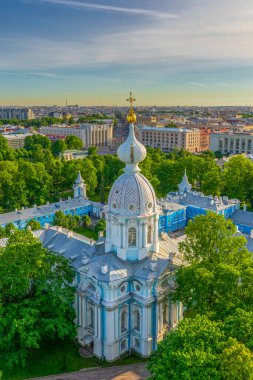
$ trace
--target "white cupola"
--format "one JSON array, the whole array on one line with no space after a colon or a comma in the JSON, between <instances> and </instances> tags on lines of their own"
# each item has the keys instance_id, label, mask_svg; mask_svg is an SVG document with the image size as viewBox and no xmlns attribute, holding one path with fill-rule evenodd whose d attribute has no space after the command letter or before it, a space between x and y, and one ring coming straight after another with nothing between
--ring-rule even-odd
<instances>
[{"instance_id":1,"label":"white cupola","mask_svg":"<svg viewBox=\"0 0 253 380\"><path fill-rule=\"evenodd\" d=\"M159 211L157 206L155 193L153 188L149 181L140 172L139 163L145 159L146 155L146 149L136 138L134 130L135 128L133 122L129 126L129 134L125 142L118 149L118 158L126 164L123 174L116 180L111 189L108 200L108 207L106 213L107 228L106 231L106 252L115 251L120 258L133 261L142 259L152 252L158 252L159 248L158 237L158 227ZM133 121L136 117L131 106L127 120Z\"/></svg>"},{"instance_id":2,"label":"white cupola","mask_svg":"<svg viewBox=\"0 0 253 380\"><path fill-rule=\"evenodd\" d=\"M76 198L81 197L86 198L86 184L85 184L80 172L79 170L77 178L74 185L73 184L74 194L74 198Z\"/></svg>"}]
</instances>

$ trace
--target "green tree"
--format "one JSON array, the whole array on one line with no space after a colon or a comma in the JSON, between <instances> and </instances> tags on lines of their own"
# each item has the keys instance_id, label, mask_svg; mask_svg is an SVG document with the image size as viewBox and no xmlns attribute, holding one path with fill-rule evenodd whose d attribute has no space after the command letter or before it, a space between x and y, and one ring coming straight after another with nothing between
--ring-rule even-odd
<instances>
[{"instance_id":1,"label":"green tree","mask_svg":"<svg viewBox=\"0 0 253 380\"><path fill-rule=\"evenodd\" d=\"M17 229L14 225L13 223L7 223L4 228L4 233L5 237L10 237Z\"/></svg>"},{"instance_id":2,"label":"green tree","mask_svg":"<svg viewBox=\"0 0 253 380\"><path fill-rule=\"evenodd\" d=\"M236 198L242 201L249 201L253 207L253 162L247 158L241 155L237 156L233 157L225 164L225 168L222 175L223 179L224 186L223 191L229 198Z\"/></svg>"},{"instance_id":3,"label":"green tree","mask_svg":"<svg viewBox=\"0 0 253 380\"><path fill-rule=\"evenodd\" d=\"M97 153L97 147L95 146L90 146L88 149L88 154L89 156L94 155L98 154Z\"/></svg>"},{"instance_id":4,"label":"green tree","mask_svg":"<svg viewBox=\"0 0 253 380\"><path fill-rule=\"evenodd\" d=\"M58 157L60 153L64 152L67 148L67 146L65 142L65 141L60 139L60 140L55 141L52 145L52 151L53 155Z\"/></svg>"},{"instance_id":5,"label":"green tree","mask_svg":"<svg viewBox=\"0 0 253 380\"><path fill-rule=\"evenodd\" d=\"M94 192L97 186L97 172L91 160L87 159L83 160L77 160L65 161L63 171L63 175L65 178L65 183L68 188L72 186L76 179L78 174L79 169L80 171L82 176L87 186L87 190L90 194L94 194Z\"/></svg>"},{"instance_id":6,"label":"green tree","mask_svg":"<svg viewBox=\"0 0 253 380\"><path fill-rule=\"evenodd\" d=\"M219 356L222 351L223 343L225 339L224 335L220 329L219 323L211 321L205 316L197 316L194 319L186 318L181 321L176 329L167 334L163 341L160 342L156 351L154 351L148 363L148 367L154 379L159 380L171 379L173 380L186 379L191 380L208 379L217 380L221 379L220 372L220 363Z\"/></svg>"},{"instance_id":7,"label":"green tree","mask_svg":"<svg viewBox=\"0 0 253 380\"><path fill-rule=\"evenodd\" d=\"M220 151L216 151L214 152L215 158L220 159L224 156L223 155Z\"/></svg>"},{"instance_id":8,"label":"green tree","mask_svg":"<svg viewBox=\"0 0 253 380\"><path fill-rule=\"evenodd\" d=\"M235 235L236 228L230 220L226 220L222 215L218 215L210 212L205 216L203 215L195 217L194 222L191 221L186 228L186 239L180 243L180 250L187 265L180 268L177 273L177 287L173 296L173 300L180 300L187 309L188 315L193 315L196 313L205 314L209 314L217 318L224 318L228 315L232 314L237 308L247 309L247 305L253 304L253 268L251 255L248 251L245 246L246 241L244 237Z\"/></svg>"},{"instance_id":9,"label":"green tree","mask_svg":"<svg viewBox=\"0 0 253 380\"><path fill-rule=\"evenodd\" d=\"M86 227L90 226L91 222L91 217L90 219L89 215L83 215L82 219L84 227Z\"/></svg>"},{"instance_id":10,"label":"green tree","mask_svg":"<svg viewBox=\"0 0 253 380\"><path fill-rule=\"evenodd\" d=\"M38 349L43 341L68 338L73 338L75 334L73 302L74 302L74 289L71 285L74 277L74 273L68 261L63 257L55 254L43 248L41 242L32 235L30 231L14 231L6 247L0 249L0 337L0 352L7 366L11 367L25 364L27 358L32 351Z\"/></svg>"},{"instance_id":11,"label":"green tree","mask_svg":"<svg viewBox=\"0 0 253 380\"><path fill-rule=\"evenodd\" d=\"M198 379L223 380L251 380L253 375L253 355L250 351L244 344L239 342L234 338L227 338L223 331L221 322L212 321L206 316L196 314L195 318L184 318L178 325L176 329L167 334L164 340L158 344L158 348L152 355L148 363L148 367L154 379L159 380L170 379L180 380L178 379L200 380Z\"/></svg>"},{"instance_id":12,"label":"green tree","mask_svg":"<svg viewBox=\"0 0 253 380\"><path fill-rule=\"evenodd\" d=\"M27 223L26 228L27 230L29 226L30 227L32 231L41 229L42 228L40 223L36 220L34 219L32 219Z\"/></svg>"},{"instance_id":13,"label":"green tree","mask_svg":"<svg viewBox=\"0 0 253 380\"><path fill-rule=\"evenodd\" d=\"M106 221L103 219L99 219L99 220L95 226L95 231L98 237L99 232L103 232L105 235L106 225Z\"/></svg>"},{"instance_id":14,"label":"green tree","mask_svg":"<svg viewBox=\"0 0 253 380\"><path fill-rule=\"evenodd\" d=\"M68 149L78 149L78 150L82 148L83 147L83 143L81 139L79 137L75 136L67 136L65 140L65 142L67 146Z\"/></svg>"},{"instance_id":15,"label":"green tree","mask_svg":"<svg viewBox=\"0 0 253 380\"><path fill-rule=\"evenodd\" d=\"M209 171L204 174L202 179L201 186L201 190L202 190L204 194L208 195L219 196L221 192L222 185L222 181L220 171L217 165L217 168Z\"/></svg>"},{"instance_id":16,"label":"green tree","mask_svg":"<svg viewBox=\"0 0 253 380\"><path fill-rule=\"evenodd\" d=\"M223 351L221 357L221 373L222 379L227 380L251 380L253 377L253 353L241 343L238 343L236 339L230 338L227 343L226 347Z\"/></svg>"},{"instance_id":17,"label":"green tree","mask_svg":"<svg viewBox=\"0 0 253 380\"><path fill-rule=\"evenodd\" d=\"M68 228L68 223L67 216L62 212L64 211L58 211L55 213L54 220L54 225L59 226L61 226L65 228Z\"/></svg>"},{"instance_id":18,"label":"green tree","mask_svg":"<svg viewBox=\"0 0 253 380\"><path fill-rule=\"evenodd\" d=\"M38 134L34 134L31 136L29 136L25 138L24 147L24 149L29 150L33 150L36 145L39 145L44 148L50 149L51 147L51 142L47 136L45 136Z\"/></svg>"},{"instance_id":19,"label":"green tree","mask_svg":"<svg viewBox=\"0 0 253 380\"><path fill-rule=\"evenodd\" d=\"M168 123L166 126L165 124L165 128L178 128L177 124L173 122Z\"/></svg>"},{"instance_id":20,"label":"green tree","mask_svg":"<svg viewBox=\"0 0 253 380\"><path fill-rule=\"evenodd\" d=\"M247 311L242 309L238 309L231 315L226 318L223 325L223 330L227 337L232 337L237 339L241 343L242 343L252 351L253 351L253 304L248 305L251 310Z\"/></svg>"}]
</instances>

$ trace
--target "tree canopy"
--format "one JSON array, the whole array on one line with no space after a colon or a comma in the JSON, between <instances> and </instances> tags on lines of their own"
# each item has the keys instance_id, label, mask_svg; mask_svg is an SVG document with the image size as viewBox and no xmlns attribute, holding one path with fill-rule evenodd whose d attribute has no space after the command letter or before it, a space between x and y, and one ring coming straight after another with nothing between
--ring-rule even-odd
<instances>
[{"instance_id":1,"label":"tree canopy","mask_svg":"<svg viewBox=\"0 0 253 380\"><path fill-rule=\"evenodd\" d=\"M183 265L177 270L175 290L169 295L172 302L181 301L185 307L184 318L175 330L168 333L163 341L158 344L157 350L152 354L149 364L149 369L155 379L215 379L251 380L253 376L253 296L253 265L252 254L245 248L246 238L236 235L236 229L232 222L217 214L211 212L206 215L202 215L195 217L194 221L190 221L186 229L186 239L180 243L179 249L181 253Z\"/></svg>"},{"instance_id":2,"label":"tree canopy","mask_svg":"<svg viewBox=\"0 0 253 380\"><path fill-rule=\"evenodd\" d=\"M0 249L0 347L0 352L7 366L25 365L26 360L31 350L38 349L43 340L71 338L75 336L74 313L72 306L74 298L74 289L72 285L74 273L68 261L64 258L51 252L44 248L39 240L33 237L30 231L16 231L11 234L6 247Z\"/></svg>"}]
</instances>

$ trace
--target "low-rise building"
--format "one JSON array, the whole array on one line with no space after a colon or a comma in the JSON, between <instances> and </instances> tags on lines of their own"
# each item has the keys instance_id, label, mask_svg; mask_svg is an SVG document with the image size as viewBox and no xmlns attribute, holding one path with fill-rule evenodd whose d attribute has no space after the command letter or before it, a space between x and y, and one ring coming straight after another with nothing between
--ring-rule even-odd
<instances>
[{"instance_id":1,"label":"low-rise building","mask_svg":"<svg viewBox=\"0 0 253 380\"><path fill-rule=\"evenodd\" d=\"M200 151L200 131L197 129L171 128L140 127L138 131L139 140L146 146L149 146L155 148L159 148L166 152L171 151L175 149L184 149L190 152L196 152Z\"/></svg>"},{"instance_id":2,"label":"low-rise building","mask_svg":"<svg viewBox=\"0 0 253 380\"><path fill-rule=\"evenodd\" d=\"M9 147L15 149L23 148L25 140L26 137L34 135L31 133L19 133L17 134L2 134L2 136L6 138L8 142Z\"/></svg>"},{"instance_id":3,"label":"low-rise building","mask_svg":"<svg viewBox=\"0 0 253 380\"><path fill-rule=\"evenodd\" d=\"M5 119L9 120L11 119L26 120L30 120L35 118L33 111L29 108L11 107L3 107L1 108L0 109L0 119Z\"/></svg>"},{"instance_id":4,"label":"low-rise building","mask_svg":"<svg viewBox=\"0 0 253 380\"><path fill-rule=\"evenodd\" d=\"M210 134L210 149L214 152L219 151L223 154L242 154L240 153L253 154L253 133L235 132L225 132L223 133L214 133Z\"/></svg>"},{"instance_id":5,"label":"low-rise building","mask_svg":"<svg viewBox=\"0 0 253 380\"><path fill-rule=\"evenodd\" d=\"M67 126L59 125L41 127L39 130L40 133L47 136L52 140L57 140L66 138L68 136L76 136L80 138L83 142L83 146L87 148L91 146L109 146L112 144L113 136L113 125L112 121L108 121L100 124L83 124L71 126Z\"/></svg>"},{"instance_id":6,"label":"low-rise building","mask_svg":"<svg viewBox=\"0 0 253 380\"><path fill-rule=\"evenodd\" d=\"M103 205L99 203L90 201L86 196L86 187L79 171L79 173L76 181L73 186L74 192L74 198L68 198L68 200L61 201L54 203L39 206L35 205L31 208L23 208L20 210L16 209L15 211L2 214L0 214L0 226L5 227L9 223L13 223L15 227L21 230L25 228L28 222L32 219L38 221L43 228L45 224L52 225L54 222L55 213L58 211L62 211L66 215L77 215L81 216L86 215L92 215L99 218L102 215Z\"/></svg>"},{"instance_id":7,"label":"low-rise building","mask_svg":"<svg viewBox=\"0 0 253 380\"><path fill-rule=\"evenodd\" d=\"M67 150L61 153L60 154L60 158L64 158L67 162L68 161L76 159L83 159L87 157L88 156L88 152L87 151L79 150Z\"/></svg>"}]
</instances>

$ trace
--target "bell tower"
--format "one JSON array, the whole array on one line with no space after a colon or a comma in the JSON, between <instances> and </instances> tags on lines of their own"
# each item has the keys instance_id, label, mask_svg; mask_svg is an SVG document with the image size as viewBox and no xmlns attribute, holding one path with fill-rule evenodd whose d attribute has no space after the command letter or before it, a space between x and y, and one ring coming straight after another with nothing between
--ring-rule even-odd
<instances>
[{"instance_id":1,"label":"bell tower","mask_svg":"<svg viewBox=\"0 0 253 380\"><path fill-rule=\"evenodd\" d=\"M73 184L74 194L74 198L83 197L83 198L87 198L86 193L86 184L85 184L80 172L79 170L77 178L74 185Z\"/></svg>"}]
</instances>

